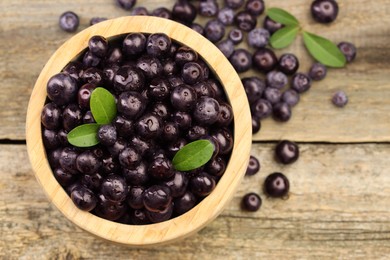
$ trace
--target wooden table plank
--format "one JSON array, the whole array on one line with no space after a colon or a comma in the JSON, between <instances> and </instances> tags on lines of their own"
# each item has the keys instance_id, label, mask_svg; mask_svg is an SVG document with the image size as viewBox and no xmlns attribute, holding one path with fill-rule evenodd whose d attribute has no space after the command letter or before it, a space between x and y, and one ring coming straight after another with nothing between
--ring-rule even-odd
<instances>
[{"instance_id":1,"label":"wooden table plank","mask_svg":"<svg viewBox=\"0 0 390 260\"><path fill-rule=\"evenodd\" d=\"M368 144L360 145L300 145L301 157L295 164L288 166L280 166L272 160L273 143L253 144L252 154L261 159L262 167L261 172L257 175L245 178L233 200L218 218L198 234L178 243L158 248L142 249L132 249L111 244L96 238L74 226L52 207L44 195L31 170L24 145L0 145L0 188L0 259L76 259L80 258L93 259L126 259L130 257L136 259L252 259L256 258L277 259L336 259L385 259L390 253L390 210L389 206L390 180L387 170L390 146L385 144L379 145ZM261 193L261 184L267 174L275 171L282 171L289 177L291 184L291 194L288 200L268 199ZM249 191L260 192L263 199L263 206L257 213L242 212L239 207L242 196Z\"/></svg>"},{"instance_id":2,"label":"wooden table plank","mask_svg":"<svg viewBox=\"0 0 390 260\"><path fill-rule=\"evenodd\" d=\"M390 62L387 57L390 52L390 15L390 1L386 0L375 1L347 0L340 2L340 13L336 22L328 26L316 24L310 19L309 10L310 0L285 1L267 0L267 5L283 7L298 17L307 29L325 36L335 41L348 40L354 42L358 48L358 57L356 62L341 70L330 70L327 80L315 84L310 92L302 96L302 101L293 111L293 118L282 128L272 120L265 120L260 134L254 136L254 140L277 140L287 135L292 139L300 141L349 142L375 142L390 141L390 103L387 99L390 95L390 85L388 73ZM35 0L31 1L22 0L12 2L0 1L0 37L1 41L0 58L0 74L2 91L0 95L0 139L24 140L24 130L25 116L30 93L38 75L45 63L58 46L72 35L61 31L57 25L59 15L66 10L73 10L81 16L81 30L87 26L90 18L94 16L107 16L111 18L129 14L129 13L115 6L114 1L108 0L84 1L80 0L64 1ZM328 100L335 89L345 89L350 96L350 104L343 110L334 108ZM303 72L312 62L303 48L300 39L285 51L292 51L297 54L301 61ZM163 5L169 7L173 5L173 0L150 0L139 2L151 9ZM242 76L254 74L250 73Z\"/></svg>"}]
</instances>

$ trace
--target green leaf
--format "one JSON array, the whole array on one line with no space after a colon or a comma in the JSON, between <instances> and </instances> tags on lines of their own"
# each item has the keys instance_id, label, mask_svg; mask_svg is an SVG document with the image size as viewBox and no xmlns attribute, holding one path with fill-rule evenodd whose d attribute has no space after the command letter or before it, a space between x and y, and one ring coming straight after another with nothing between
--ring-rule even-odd
<instances>
[{"instance_id":1,"label":"green leaf","mask_svg":"<svg viewBox=\"0 0 390 260\"><path fill-rule=\"evenodd\" d=\"M211 158L213 154L215 148L213 143L208 140L197 140L186 145L177 152L174 157L172 161L174 168L179 171L189 171L200 167L208 162Z\"/></svg>"},{"instance_id":2,"label":"green leaf","mask_svg":"<svg viewBox=\"0 0 390 260\"><path fill-rule=\"evenodd\" d=\"M344 67L346 63L346 59L344 55L334 43L327 39L311 33L307 32L303 32L304 43L309 52L313 57L315 59L319 62L327 66L332 67L339 68Z\"/></svg>"},{"instance_id":3,"label":"green leaf","mask_svg":"<svg viewBox=\"0 0 390 260\"><path fill-rule=\"evenodd\" d=\"M95 120L98 124L110 124L116 116L117 110L114 96L107 90L103 88L99 87L92 92L90 102L90 106L92 114Z\"/></svg>"},{"instance_id":4,"label":"green leaf","mask_svg":"<svg viewBox=\"0 0 390 260\"><path fill-rule=\"evenodd\" d=\"M290 25L280 29L273 34L270 39L270 43L273 48L278 49L284 48L291 44L294 40L298 34L299 28L297 25Z\"/></svg>"},{"instance_id":5,"label":"green leaf","mask_svg":"<svg viewBox=\"0 0 390 260\"><path fill-rule=\"evenodd\" d=\"M291 14L284 10L279 8L271 8L267 10L267 14L271 19L284 25L299 25L299 21Z\"/></svg>"},{"instance_id":6,"label":"green leaf","mask_svg":"<svg viewBox=\"0 0 390 260\"><path fill-rule=\"evenodd\" d=\"M77 127L72 130L67 134L67 138L70 144L77 147L90 147L95 145L99 143L97 136L98 130L100 126L101 125L95 124L85 124Z\"/></svg>"}]
</instances>

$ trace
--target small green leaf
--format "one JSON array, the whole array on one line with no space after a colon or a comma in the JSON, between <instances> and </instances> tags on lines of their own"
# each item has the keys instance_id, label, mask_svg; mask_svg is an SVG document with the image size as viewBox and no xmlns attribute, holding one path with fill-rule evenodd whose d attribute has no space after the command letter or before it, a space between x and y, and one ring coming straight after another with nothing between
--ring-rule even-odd
<instances>
[{"instance_id":1,"label":"small green leaf","mask_svg":"<svg viewBox=\"0 0 390 260\"><path fill-rule=\"evenodd\" d=\"M284 10L279 8L271 8L267 10L267 14L271 19L284 25L299 25L299 21L291 14Z\"/></svg>"},{"instance_id":2,"label":"small green leaf","mask_svg":"<svg viewBox=\"0 0 390 260\"><path fill-rule=\"evenodd\" d=\"M70 144L77 147L90 147L95 145L99 143L97 136L98 130L100 126L101 125L95 124L85 124L77 127L72 130L67 134L67 138Z\"/></svg>"},{"instance_id":3,"label":"small green leaf","mask_svg":"<svg viewBox=\"0 0 390 260\"><path fill-rule=\"evenodd\" d=\"M189 171L200 167L208 162L211 158L213 154L215 148L213 143L208 140L197 140L186 145L177 152L174 157L172 161L174 168L179 171Z\"/></svg>"},{"instance_id":4,"label":"small green leaf","mask_svg":"<svg viewBox=\"0 0 390 260\"><path fill-rule=\"evenodd\" d=\"M297 35L299 30L299 27L295 25L290 25L280 29L273 34L270 39L270 43L273 48L278 49L284 48L291 44L293 42Z\"/></svg>"},{"instance_id":5,"label":"small green leaf","mask_svg":"<svg viewBox=\"0 0 390 260\"><path fill-rule=\"evenodd\" d=\"M95 120L98 124L110 124L115 117L117 112L117 110L114 96L107 90L103 88L99 87L92 92L92 93L90 101L90 106L92 114Z\"/></svg>"},{"instance_id":6,"label":"small green leaf","mask_svg":"<svg viewBox=\"0 0 390 260\"><path fill-rule=\"evenodd\" d=\"M334 43L327 39L311 33L307 32L303 32L304 43L309 52L313 57L315 59L319 62L327 66L332 67L339 68L344 67L346 63L346 59L344 55Z\"/></svg>"}]
</instances>

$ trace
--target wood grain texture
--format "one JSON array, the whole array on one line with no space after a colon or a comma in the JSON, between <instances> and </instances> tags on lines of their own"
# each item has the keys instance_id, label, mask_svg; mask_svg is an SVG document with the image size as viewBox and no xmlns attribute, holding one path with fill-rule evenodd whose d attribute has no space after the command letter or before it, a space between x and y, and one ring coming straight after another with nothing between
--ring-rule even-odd
<instances>
[{"instance_id":1,"label":"wood grain texture","mask_svg":"<svg viewBox=\"0 0 390 260\"><path fill-rule=\"evenodd\" d=\"M0 151L0 160L9 162L0 166L0 259L130 259L269 259L386 259L390 253L390 197L390 177L384 165L388 164L390 153L390 145L301 145L301 158L294 165L282 167L272 160L273 143L254 144L251 153L261 159L262 167L261 172L257 175L245 178L233 200L220 216L198 234L182 241L168 246L146 249L133 249L115 245L94 237L78 228L70 222L50 204L37 182L29 165L25 145L2 145ZM291 181L291 193L288 200L268 199L261 192L261 183L269 172L283 170ZM239 206L242 196L249 191L260 192L263 199L262 209L255 213L242 212Z\"/></svg>"},{"instance_id":2,"label":"wood grain texture","mask_svg":"<svg viewBox=\"0 0 390 260\"><path fill-rule=\"evenodd\" d=\"M79 33L66 42L52 55L39 76L32 93L28 107L26 125L26 135L27 147L30 160L39 182L54 205L70 220L80 227L98 236L113 242L134 246L143 246L158 245L168 242L176 241L195 233L217 217L233 196L245 173L249 157L252 130L250 112L248 102L240 80L234 69L214 45L187 27L162 18L150 17L122 17L100 23ZM78 209L56 180L46 158L46 154L41 137L42 133L40 117L46 98L46 85L50 78L61 71L63 67L88 46L89 39L94 35L101 35L108 38L118 35L126 34L131 32L152 33L163 32L172 39L196 51L210 67L213 73L219 78L232 107L232 112L235 119L233 132L234 144L230 159L224 174L211 194L191 210L176 218L156 224L143 226L124 225L105 220L87 212Z\"/></svg>"},{"instance_id":3,"label":"wood grain texture","mask_svg":"<svg viewBox=\"0 0 390 260\"><path fill-rule=\"evenodd\" d=\"M288 135L292 139L299 141L352 142L390 141L390 104L388 100L390 93L390 86L388 74L390 46L390 16L386 15L390 12L390 1L386 0L373 1L355 0L341 1L339 17L334 24L325 26L313 22L309 14L310 0L285 1L267 0L267 6L276 6L284 8L297 16L307 30L323 35L337 42L345 40L355 43L358 48L358 56L356 61L345 69L331 70L325 81L315 83L310 91L302 96L301 102L293 111L293 118L282 127L270 119L264 120L263 129L254 139L259 140L276 140ZM0 37L2 41L0 52L0 78L2 79L0 101L0 139L24 140L24 126L27 103L34 83L40 71L52 53L67 39L73 35L61 31L57 25L59 15L66 10L73 10L81 16L80 30L86 28L92 16L102 16L113 18L130 14L119 8L110 0L83 1L79 0L65 1L36 0L32 1L21 0L10 3L6 1L0 1L0 14L2 18L0 25ZM295 52L301 61L302 71L306 71L312 61L302 46L302 40L298 38L292 46L285 50ZM350 102L345 109L337 109L330 104L331 94L338 89L343 89L349 94ZM174 0L149 0L139 1L139 5L144 5L151 9L161 6L172 7ZM241 76L253 75L253 73L247 73ZM204 23L202 18L197 22ZM258 21L263 21L264 15Z\"/></svg>"}]
</instances>

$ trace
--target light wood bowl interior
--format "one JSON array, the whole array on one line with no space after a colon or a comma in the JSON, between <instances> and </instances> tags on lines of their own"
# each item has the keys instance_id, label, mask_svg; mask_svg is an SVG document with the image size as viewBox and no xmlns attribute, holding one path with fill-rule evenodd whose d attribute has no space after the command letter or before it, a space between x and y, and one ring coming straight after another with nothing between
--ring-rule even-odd
<instances>
[{"instance_id":1,"label":"light wood bowl interior","mask_svg":"<svg viewBox=\"0 0 390 260\"><path fill-rule=\"evenodd\" d=\"M63 44L51 57L38 77L29 102L26 125L26 138L29 157L36 177L50 200L67 218L81 228L99 237L118 243L131 246L151 246L176 241L197 232L220 214L223 209L231 199L245 173L250 154L251 140L251 120L248 102L239 77L228 61L214 45L203 37L185 26L169 20L153 17L137 17L124 17L106 21L90 27L79 33ZM64 67L87 47L89 38L95 35L101 35L107 38L118 35L125 34L131 32L153 33L160 32L166 34L176 41L197 51L200 55L209 65L224 87L233 109L234 119L234 148L225 173L212 193L190 211L176 218L160 223L141 226L120 224L100 218L90 213L79 210L56 180L52 172L47 159L41 136L41 128L40 115L46 99L46 85L50 77L60 72Z\"/></svg>"}]
</instances>

